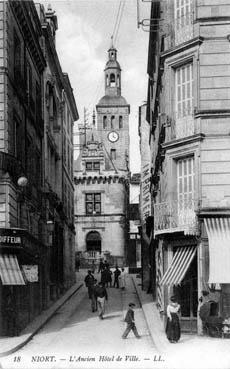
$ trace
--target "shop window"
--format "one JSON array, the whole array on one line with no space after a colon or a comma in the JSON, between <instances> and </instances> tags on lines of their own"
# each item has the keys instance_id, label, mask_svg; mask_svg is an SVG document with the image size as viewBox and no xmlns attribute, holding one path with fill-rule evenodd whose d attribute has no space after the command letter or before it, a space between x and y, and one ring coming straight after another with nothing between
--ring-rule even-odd
<instances>
[{"instance_id":1,"label":"shop window","mask_svg":"<svg viewBox=\"0 0 230 369\"><path fill-rule=\"evenodd\" d=\"M91 214L100 214L101 212L101 194L99 193L89 193L85 195L85 202L86 210L86 214L90 215Z\"/></svg>"}]
</instances>

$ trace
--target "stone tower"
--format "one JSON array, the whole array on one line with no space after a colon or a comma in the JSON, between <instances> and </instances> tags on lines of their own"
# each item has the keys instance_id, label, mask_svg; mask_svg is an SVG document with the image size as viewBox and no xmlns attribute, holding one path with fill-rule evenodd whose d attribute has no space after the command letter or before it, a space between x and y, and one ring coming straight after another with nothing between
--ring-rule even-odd
<instances>
[{"instance_id":1,"label":"stone tower","mask_svg":"<svg viewBox=\"0 0 230 369\"><path fill-rule=\"evenodd\" d=\"M121 96L121 68L119 63L117 60L117 50L112 44L108 51L108 60L104 69L105 89L105 95L100 100L96 106L97 114L97 129L100 139L112 162L118 171L129 172L129 121L130 105L126 102L125 98Z\"/></svg>"},{"instance_id":2,"label":"stone tower","mask_svg":"<svg viewBox=\"0 0 230 369\"><path fill-rule=\"evenodd\" d=\"M126 265L128 237L129 172L129 129L128 122L130 108L126 101L121 95L121 69L117 59L117 51L112 44L108 52L108 60L104 69L105 83L105 95L100 100L96 107L97 113L97 125L94 116L92 125L81 127L84 135L80 136L82 142L82 148L78 159L75 164L75 219L77 252L81 255L84 263L94 262L95 266L101 258L106 258L111 266L120 265Z\"/></svg>"}]
</instances>

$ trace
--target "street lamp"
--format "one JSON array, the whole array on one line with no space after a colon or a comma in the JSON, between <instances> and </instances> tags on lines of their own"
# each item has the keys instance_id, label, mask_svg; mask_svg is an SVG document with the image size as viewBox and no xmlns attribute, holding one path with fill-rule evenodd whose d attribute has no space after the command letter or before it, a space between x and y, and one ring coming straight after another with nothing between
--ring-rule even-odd
<instances>
[{"instance_id":1,"label":"street lamp","mask_svg":"<svg viewBox=\"0 0 230 369\"><path fill-rule=\"evenodd\" d=\"M22 175L18 178L17 183L19 187L26 187L28 183L28 179L23 175Z\"/></svg>"}]
</instances>

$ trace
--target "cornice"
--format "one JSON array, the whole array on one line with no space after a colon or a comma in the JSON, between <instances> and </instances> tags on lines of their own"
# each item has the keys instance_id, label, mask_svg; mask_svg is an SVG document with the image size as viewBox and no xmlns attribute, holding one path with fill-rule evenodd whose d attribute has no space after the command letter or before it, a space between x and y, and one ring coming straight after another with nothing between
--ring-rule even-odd
<instances>
[{"instance_id":1,"label":"cornice","mask_svg":"<svg viewBox=\"0 0 230 369\"><path fill-rule=\"evenodd\" d=\"M193 47L199 45L203 42L204 38L200 36L186 42L161 53L161 59L163 59L163 60L174 55L184 51Z\"/></svg>"},{"instance_id":2,"label":"cornice","mask_svg":"<svg viewBox=\"0 0 230 369\"><path fill-rule=\"evenodd\" d=\"M204 139L205 135L201 133L199 134L193 135L188 137L184 137L184 138L171 141L167 142L163 144L162 143L162 148L167 150L168 149L169 149L180 146L193 143L194 142L201 141Z\"/></svg>"},{"instance_id":3,"label":"cornice","mask_svg":"<svg viewBox=\"0 0 230 369\"><path fill-rule=\"evenodd\" d=\"M37 13L33 2L23 1L9 1L10 5L13 12L15 16L15 18L18 23L18 25L22 32L24 40L34 59L40 74L44 70L46 63L42 50L38 41L38 37L42 36L41 28L37 26L41 24L36 21L38 35L35 34L35 31L31 22L31 17L28 12L28 7L31 7L32 12L34 17L36 17Z\"/></svg>"},{"instance_id":4,"label":"cornice","mask_svg":"<svg viewBox=\"0 0 230 369\"><path fill-rule=\"evenodd\" d=\"M74 183L75 185L82 184L86 184L88 185L97 183L98 184L104 183L102 184L111 183L121 183L125 185L129 185L129 183L128 179L122 176L115 175L113 176L104 176L100 175L98 176L86 176L74 177Z\"/></svg>"}]
</instances>

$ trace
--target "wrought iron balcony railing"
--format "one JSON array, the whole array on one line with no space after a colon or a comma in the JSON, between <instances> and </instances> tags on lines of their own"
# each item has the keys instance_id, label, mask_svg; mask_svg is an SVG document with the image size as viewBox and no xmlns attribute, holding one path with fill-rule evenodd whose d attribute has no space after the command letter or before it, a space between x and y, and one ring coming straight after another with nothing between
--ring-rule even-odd
<instances>
[{"instance_id":1,"label":"wrought iron balcony railing","mask_svg":"<svg viewBox=\"0 0 230 369\"><path fill-rule=\"evenodd\" d=\"M154 234L169 233L179 231L184 231L185 234L197 234L197 219L195 211L195 200L191 199L184 199L182 200L175 200L167 202L159 203L154 205Z\"/></svg>"}]
</instances>

